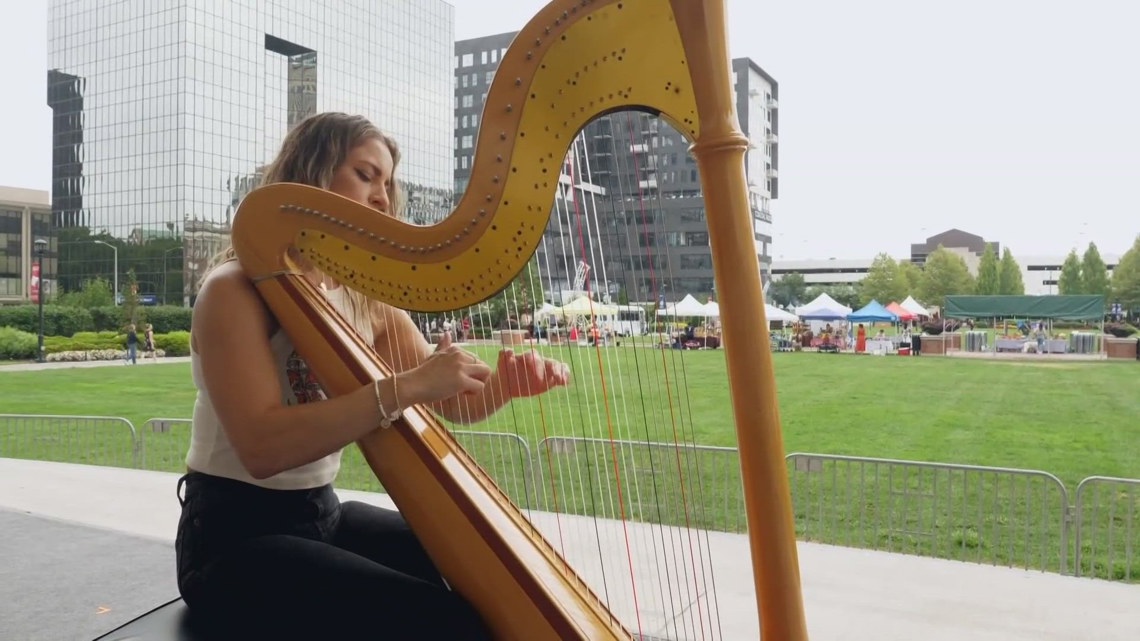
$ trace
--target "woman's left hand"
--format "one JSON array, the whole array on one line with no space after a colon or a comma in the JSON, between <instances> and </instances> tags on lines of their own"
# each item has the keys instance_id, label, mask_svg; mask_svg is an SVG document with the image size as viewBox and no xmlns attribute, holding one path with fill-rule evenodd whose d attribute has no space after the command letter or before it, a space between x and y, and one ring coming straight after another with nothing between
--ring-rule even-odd
<instances>
[{"instance_id":1,"label":"woman's left hand","mask_svg":"<svg viewBox=\"0 0 1140 641\"><path fill-rule=\"evenodd\" d=\"M511 349L500 350L496 374L509 398L521 398L538 395L556 387L569 385L570 374L568 366L556 360L545 358L533 350L520 354L515 354Z\"/></svg>"}]
</instances>

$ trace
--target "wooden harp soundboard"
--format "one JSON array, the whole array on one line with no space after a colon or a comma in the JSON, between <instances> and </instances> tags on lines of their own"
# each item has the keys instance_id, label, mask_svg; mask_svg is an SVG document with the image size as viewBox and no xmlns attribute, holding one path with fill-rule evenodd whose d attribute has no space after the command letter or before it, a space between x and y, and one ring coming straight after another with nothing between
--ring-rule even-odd
<instances>
[{"instance_id":1,"label":"wooden harp soundboard","mask_svg":"<svg viewBox=\"0 0 1140 641\"><path fill-rule=\"evenodd\" d=\"M440 313L476 305L501 292L527 266L546 228L564 157L577 133L594 118L620 110L639 110L657 115L687 137L700 174L719 303L727 369L744 491L761 638L788 641L806 640L793 521L744 162L748 141L739 128L727 41L725 0L554 0L528 22L505 53L489 91L478 136L471 183L453 212L435 225L418 226L381 216L368 208L316 188L292 184L269 184L250 193L239 208L232 235L238 259L330 396L344 394L392 373L314 288L298 275L288 251L295 248L344 284L401 310ZM535 641L650 638L627 615L619 616L485 472L429 410L412 407L392 429L378 431L358 443L366 461L453 587L471 601L500 639Z\"/></svg>"}]
</instances>

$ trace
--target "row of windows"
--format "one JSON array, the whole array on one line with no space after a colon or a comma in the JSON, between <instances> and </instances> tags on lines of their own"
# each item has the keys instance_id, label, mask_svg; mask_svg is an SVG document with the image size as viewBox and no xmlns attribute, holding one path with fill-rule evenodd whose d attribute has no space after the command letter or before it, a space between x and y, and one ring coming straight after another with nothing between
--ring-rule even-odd
<instances>
[{"instance_id":1,"label":"row of windows","mask_svg":"<svg viewBox=\"0 0 1140 641\"><path fill-rule=\"evenodd\" d=\"M479 81L480 75L477 71L472 73L466 73L456 76L454 84L455 88L466 88L479 86ZM483 72L484 84L488 86L491 85L495 74L494 70Z\"/></svg>"},{"instance_id":2,"label":"row of windows","mask_svg":"<svg viewBox=\"0 0 1140 641\"><path fill-rule=\"evenodd\" d=\"M671 232L651 232L638 234L638 244L642 247L655 247L662 240L666 246L682 247L687 246L709 246L709 236L707 231L675 231Z\"/></svg>"},{"instance_id":3,"label":"row of windows","mask_svg":"<svg viewBox=\"0 0 1140 641\"><path fill-rule=\"evenodd\" d=\"M476 113L472 114L466 114L462 116L455 116L455 129L460 129L477 128L480 120L480 114Z\"/></svg>"},{"instance_id":4,"label":"row of windows","mask_svg":"<svg viewBox=\"0 0 1140 641\"><path fill-rule=\"evenodd\" d=\"M501 58L507 52L506 47L488 50L478 51L479 64L485 65L488 64L497 64ZM464 68L474 66L476 58L476 53L466 53L456 58L455 62L455 66Z\"/></svg>"}]
</instances>

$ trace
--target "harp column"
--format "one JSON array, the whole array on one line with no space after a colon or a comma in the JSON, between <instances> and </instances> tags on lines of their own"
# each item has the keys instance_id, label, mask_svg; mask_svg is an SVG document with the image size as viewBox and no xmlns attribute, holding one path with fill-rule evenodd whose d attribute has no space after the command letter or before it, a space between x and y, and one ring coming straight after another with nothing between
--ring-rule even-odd
<instances>
[{"instance_id":1,"label":"harp column","mask_svg":"<svg viewBox=\"0 0 1140 641\"><path fill-rule=\"evenodd\" d=\"M724 345L741 462L754 577L759 600L762 638L786 641L804 641L808 639L803 607L793 514L779 415L773 363L748 198L744 159L749 141L737 127L722 122L722 132L707 132L691 147L701 175L724 340Z\"/></svg>"}]
</instances>

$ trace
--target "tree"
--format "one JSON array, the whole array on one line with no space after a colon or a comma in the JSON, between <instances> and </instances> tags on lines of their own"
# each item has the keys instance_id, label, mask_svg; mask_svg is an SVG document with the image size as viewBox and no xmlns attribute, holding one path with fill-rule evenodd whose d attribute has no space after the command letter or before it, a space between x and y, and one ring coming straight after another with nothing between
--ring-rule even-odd
<instances>
[{"instance_id":1,"label":"tree","mask_svg":"<svg viewBox=\"0 0 1140 641\"><path fill-rule=\"evenodd\" d=\"M1024 295L1025 288L1020 266L1014 258L1010 249L1004 248L999 270L999 288L998 293L1002 295Z\"/></svg>"},{"instance_id":2,"label":"tree","mask_svg":"<svg viewBox=\"0 0 1140 641\"><path fill-rule=\"evenodd\" d=\"M861 306L860 302L861 288L857 286L847 285L829 285L825 286L813 286L805 290L802 303L811 302L821 295L826 294L838 303L856 310Z\"/></svg>"},{"instance_id":3,"label":"tree","mask_svg":"<svg viewBox=\"0 0 1140 641\"><path fill-rule=\"evenodd\" d=\"M865 277L861 281L861 291L860 302L862 306L876 300L885 305L893 301L905 299L906 291L900 278L900 270L895 260L886 253L880 253L875 258Z\"/></svg>"},{"instance_id":4,"label":"tree","mask_svg":"<svg viewBox=\"0 0 1140 641\"><path fill-rule=\"evenodd\" d=\"M987 243L979 264L975 293L979 295L996 295L1001 293L1000 270L997 254L992 244Z\"/></svg>"},{"instance_id":5,"label":"tree","mask_svg":"<svg viewBox=\"0 0 1140 641\"><path fill-rule=\"evenodd\" d=\"M123 295L122 313L124 324L136 324L136 326L142 323L144 319L144 315L143 310L140 304L140 298L138 292L138 282L135 270L132 268L127 271L127 276L125 288Z\"/></svg>"},{"instance_id":6,"label":"tree","mask_svg":"<svg viewBox=\"0 0 1140 641\"><path fill-rule=\"evenodd\" d=\"M919 265L908 260L903 260L898 262L900 283L903 285L904 297L918 291L921 286L922 280L922 270Z\"/></svg>"},{"instance_id":7,"label":"tree","mask_svg":"<svg viewBox=\"0 0 1140 641\"><path fill-rule=\"evenodd\" d=\"M1084 293L1084 284L1081 272L1081 263L1074 248L1069 254L1063 264L1058 283L1059 293L1063 295L1074 295Z\"/></svg>"},{"instance_id":8,"label":"tree","mask_svg":"<svg viewBox=\"0 0 1140 641\"><path fill-rule=\"evenodd\" d=\"M79 291L64 292L58 299L58 304L63 306L89 308L114 306L114 296L111 283L101 277L82 282Z\"/></svg>"},{"instance_id":9,"label":"tree","mask_svg":"<svg viewBox=\"0 0 1140 641\"><path fill-rule=\"evenodd\" d=\"M1118 302L1133 315L1140 314L1140 236L1137 236L1132 246L1121 258L1113 272L1112 281L1112 302Z\"/></svg>"},{"instance_id":10,"label":"tree","mask_svg":"<svg viewBox=\"0 0 1140 641\"><path fill-rule=\"evenodd\" d=\"M940 247L927 256L923 272L921 291L921 298L931 305L944 306L946 295L959 295L972 293L974 286L973 279L963 258L957 254Z\"/></svg>"},{"instance_id":11,"label":"tree","mask_svg":"<svg viewBox=\"0 0 1140 641\"><path fill-rule=\"evenodd\" d=\"M1095 295L1108 295L1110 288L1110 284L1107 272L1107 267L1095 244L1090 242L1083 256L1081 267L1081 277L1083 285L1083 293Z\"/></svg>"},{"instance_id":12,"label":"tree","mask_svg":"<svg viewBox=\"0 0 1140 641\"><path fill-rule=\"evenodd\" d=\"M784 274L779 280L773 280L769 289L769 297L773 303L783 306L802 304L812 299L806 297L807 288L804 277L798 273Z\"/></svg>"}]
</instances>

